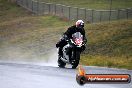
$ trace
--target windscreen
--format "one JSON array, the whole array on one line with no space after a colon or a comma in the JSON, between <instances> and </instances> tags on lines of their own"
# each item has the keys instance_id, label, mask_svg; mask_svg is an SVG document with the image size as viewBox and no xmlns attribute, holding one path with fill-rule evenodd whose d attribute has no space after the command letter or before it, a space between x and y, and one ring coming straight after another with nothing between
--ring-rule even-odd
<instances>
[{"instance_id":1,"label":"windscreen","mask_svg":"<svg viewBox=\"0 0 132 88\"><path fill-rule=\"evenodd\" d=\"M72 37L74 41L77 37L77 39L82 39L83 41L83 35L79 32L77 32L73 34Z\"/></svg>"},{"instance_id":2,"label":"windscreen","mask_svg":"<svg viewBox=\"0 0 132 88\"><path fill-rule=\"evenodd\" d=\"M82 45L83 41L83 35L79 32L77 32L72 35L72 39L75 45Z\"/></svg>"}]
</instances>

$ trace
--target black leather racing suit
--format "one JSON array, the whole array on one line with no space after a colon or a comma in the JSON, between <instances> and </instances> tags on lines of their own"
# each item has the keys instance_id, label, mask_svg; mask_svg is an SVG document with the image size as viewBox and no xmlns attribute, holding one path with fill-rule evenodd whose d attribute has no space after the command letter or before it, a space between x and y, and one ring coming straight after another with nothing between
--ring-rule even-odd
<instances>
[{"instance_id":1,"label":"black leather racing suit","mask_svg":"<svg viewBox=\"0 0 132 88\"><path fill-rule=\"evenodd\" d=\"M72 38L72 34L76 33L76 32L80 32L83 35L83 38L85 43L87 42L86 36L85 36L85 31L84 28L78 28L78 27L76 27L76 25L69 27L68 30L64 34L60 41L56 44L57 49L59 47L59 52L58 53L59 55L62 55L62 49L67 44L67 41L66 40L70 40ZM85 47L85 46L84 46ZM84 49L85 49L85 48Z\"/></svg>"}]
</instances>

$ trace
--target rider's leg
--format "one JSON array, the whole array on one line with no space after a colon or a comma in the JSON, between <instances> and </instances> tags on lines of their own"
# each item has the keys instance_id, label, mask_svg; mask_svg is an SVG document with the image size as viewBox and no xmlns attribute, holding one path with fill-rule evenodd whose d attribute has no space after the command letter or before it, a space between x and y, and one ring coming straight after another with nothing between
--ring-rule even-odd
<instances>
[{"instance_id":1,"label":"rider's leg","mask_svg":"<svg viewBox=\"0 0 132 88\"><path fill-rule=\"evenodd\" d=\"M63 37L57 44L58 44L59 48L58 54L60 58L61 57L63 56L63 51L62 50L63 48L67 43Z\"/></svg>"},{"instance_id":2,"label":"rider's leg","mask_svg":"<svg viewBox=\"0 0 132 88\"><path fill-rule=\"evenodd\" d=\"M59 48L58 54L61 58L63 54L62 50L62 47L59 47Z\"/></svg>"}]
</instances>

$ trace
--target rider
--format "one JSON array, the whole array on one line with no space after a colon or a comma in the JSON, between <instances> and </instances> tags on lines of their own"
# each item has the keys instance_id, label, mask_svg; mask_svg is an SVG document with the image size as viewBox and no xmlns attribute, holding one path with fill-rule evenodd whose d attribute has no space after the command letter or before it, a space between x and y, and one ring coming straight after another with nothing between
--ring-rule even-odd
<instances>
[{"instance_id":1,"label":"rider","mask_svg":"<svg viewBox=\"0 0 132 88\"><path fill-rule=\"evenodd\" d=\"M72 33L73 34L77 32L79 32L83 35L83 39L85 40L83 40L85 44L87 41L87 40L85 36L84 23L82 20L78 20L75 25L72 26L68 28L68 29L64 34L60 41L58 43L57 41L56 47L58 48L59 46L59 50L58 53L60 58L63 54L62 51L62 49L72 37ZM83 50L82 51L86 50L85 49L85 46L83 46Z\"/></svg>"}]
</instances>

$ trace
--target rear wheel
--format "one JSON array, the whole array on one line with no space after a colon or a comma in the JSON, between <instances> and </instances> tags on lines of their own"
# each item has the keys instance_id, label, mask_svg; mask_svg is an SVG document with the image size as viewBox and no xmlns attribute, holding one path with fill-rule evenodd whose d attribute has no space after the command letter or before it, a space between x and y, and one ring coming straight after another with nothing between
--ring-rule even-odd
<instances>
[{"instance_id":1,"label":"rear wheel","mask_svg":"<svg viewBox=\"0 0 132 88\"><path fill-rule=\"evenodd\" d=\"M74 53L73 51L73 56L72 65L73 70L74 69L78 66L80 58L80 52L79 51L75 51Z\"/></svg>"},{"instance_id":2,"label":"rear wheel","mask_svg":"<svg viewBox=\"0 0 132 88\"><path fill-rule=\"evenodd\" d=\"M66 64L67 63L65 63L62 61L60 56L58 56L58 65L60 68L64 68Z\"/></svg>"}]
</instances>

